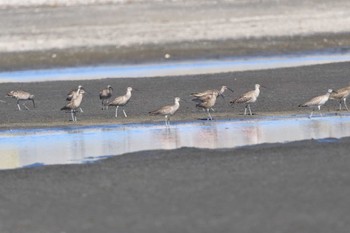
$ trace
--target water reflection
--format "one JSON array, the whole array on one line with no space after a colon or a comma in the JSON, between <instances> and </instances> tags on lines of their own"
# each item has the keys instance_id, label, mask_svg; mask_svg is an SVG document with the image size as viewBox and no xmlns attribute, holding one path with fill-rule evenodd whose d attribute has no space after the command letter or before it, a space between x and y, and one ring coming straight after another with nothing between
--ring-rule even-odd
<instances>
[{"instance_id":1,"label":"water reflection","mask_svg":"<svg viewBox=\"0 0 350 233\"><path fill-rule=\"evenodd\" d=\"M0 131L0 169L18 168L35 164L59 164L80 163L101 158L107 155L119 155L131 152L149 150L164 149L168 150L183 147L212 148L229 148L264 143L284 142L308 139L337 138L350 136L350 116L342 117L326 117L310 119L304 118L280 118L274 119L270 118L257 120L246 120L181 123L175 124L170 128L166 128L161 124L155 124L141 125L137 124L120 126L116 125L110 125L95 127L82 127L63 129L44 129L30 130Z\"/></svg>"}]
</instances>

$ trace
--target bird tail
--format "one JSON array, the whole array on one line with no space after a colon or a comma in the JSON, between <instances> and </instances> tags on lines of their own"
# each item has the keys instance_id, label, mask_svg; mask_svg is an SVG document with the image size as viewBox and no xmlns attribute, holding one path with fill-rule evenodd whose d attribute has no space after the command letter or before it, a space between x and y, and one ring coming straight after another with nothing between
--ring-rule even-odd
<instances>
[{"instance_id":1,"label":"bird tail","mask_svg":"<svg viewBox=\"0 0 350 233\"><path fill-rule=\"evenodd\" d=\"M303 104L299 104L298 107L307 107L307 106Z\"/></svg>"},{"instance_id":2,"label":"bird tail","mask_svg":"<svg viewBox=\"0 0 350 233\"><path fill-rule=\"evenodd\" d=\"M203 101L199 98L194 98L191 100L197 103L201 103Z\"/></svg>"},{"instance_id":3,"label":"bird tail","mask_svg":"<svg viewBox=\"0 0 350 233\"><path fill-rule=\"evenodd\" d=\"M190 95L194 97L199 97L199 93L191 93Z\"/></svg>"},{"instance_id":4,"label":"bird tail","mask_svg":"<svg viewBox=\"0 0 350 233\"><path fill-rule=\"evenodd\" d=\"M151 111L150 110L149 115L157 115L158 114L158 110L154 110L156 111Z\"/></svg>"},{"instance_id":5,"label":"bird tail","mask_svg":"<svg viewBox=\"0 0 350 233\"><path fill-rule=\"evenodd\" d=\"M66 106L63 107L59 110L69 110L71 109Z\"/></svg>"}]
</instances>

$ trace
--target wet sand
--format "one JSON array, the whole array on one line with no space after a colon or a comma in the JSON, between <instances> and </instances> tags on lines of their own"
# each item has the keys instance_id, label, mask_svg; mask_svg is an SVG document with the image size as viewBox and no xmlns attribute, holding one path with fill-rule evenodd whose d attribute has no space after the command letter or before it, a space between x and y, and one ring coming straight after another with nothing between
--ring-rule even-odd
<instances>
[{"instance_id":1,"label":"wet sand","mask_svg":"<svg viewBox=\"0 0 350 233\"><path fill-rule=\"evenodd\" d=\"M129 154L104 160L93 164L56 166L0 171L1 188L0 193L0 231L5 232L116 232L225 232L229 231L250 232L346 232L350 226L346 218L349 214L350 205L348 197L350 191L348 183L350 161L348 156L350 138L340 140L306 141L282 144L270 144L224 150L204 150L188 148L168 151L152 151ZM134 79L109 79L82 81L33 83L25 84L13 83L0 85L2 93L20 87L36 94L37 106L36 110L18 111L14 100L8 100L9 104L1 104L1 128L61 126L93 124L162 121L162 117L149 117L147 111L172 101L173 96L180 96L189 102L183 102L174 120L195 120L206 115L195 109L188 96L190 92L227 85L234 89L235 93L227 93L225 100L219 100L214 117L218 119L227 118L242 118L243 106L229 108L228 100L259 83L269 87L262 90L258 102L251 107L256 114L251 118L287 114L309 114L309 109L299 109L297 105L313 96L325 93L328 88L337 88L348 84L348 62L295 68L177 77ZM114 108L107 111L100 110L97 90L110 83L117 93L123 93L127 85L137 88L126 110L130 117L114 119ZM79 123L68 122L69 115L58 110L64 103L66 91L81 83L89 92L83 104L84 113L78 114ZM339 105L331 100L322 110L332 112Z\"/></svg>"},{"instance_id":2,"label":"wet sand","mask_svg":"<svg viewBox=\"0 0 350 233\"><path fill-rule=\"evenodd\" d=\"M37 108L29 110L18 111L15 99L1 98L8 103L1 103L0 115L2 116L0 120L1 128L8 129L22 127L38 127L79 125L113 123L118 124L157 121L163 121L163 117L148 116L148 112L164 105L173 103L174 97L179 96L182 100L180 109L172 119L176 121L187 120L196 120L207 116L202 111L195 108L195 104L191 100L190 93L209 89L220 88L222 84L232 88L234 92L225 91L225 99L219 98L215 107L216 112L212 114L216 119L229 118L241 118L245 105L236 105L232 107L229 103L230 100L249 90L254 89L254 84L258 83L268 88L262 88L258 101L252 105L252 110L256 115L252 117L258 117L274 115L299 114L310 114L310 109L298 108L299 104L303 103L312 97L326 93L329 88L336 89L349 84L348 71L349 62L282 69L225 73L189 76L121 79L109 79L78 81L62 81L31 83L5 83L0 85L0 92L4 97L10 90L23 89L35 95ZM125 108L129 118L124 118L121 111L118 118L114 118L115 108L101 111L101 103L98 97L99 90L110 84L114 89L114 96L124 95L127 87L130 86L136 89L133 93L131 100ZM59 110L65 105L66 93L81 84L88 92L81 106L85 113L78 113L78 123L70 122L70 114ZM337 101L330 101L321 109L325 112L336 113ZM28 107L33 106L28 101Z\"/></svg>"},{"instance_id":3,"label":"wet sand","mask_svg":"<svg viewBox=\"0 0 350 233\"><path fill-rule=\"evenodd\" d=\"M205 150L186 148L168 151L151 151L115 157L92 164L44 167L0 172L1 193L0 232L180 232L325 232L347 232L350 226L348 221L350 202L349 173L350 160L348 154L350 147L350 139L343 139L329 142L307 141L284 144L270 144L247 147L231 150Z\"/></svg>"}]
</instances>

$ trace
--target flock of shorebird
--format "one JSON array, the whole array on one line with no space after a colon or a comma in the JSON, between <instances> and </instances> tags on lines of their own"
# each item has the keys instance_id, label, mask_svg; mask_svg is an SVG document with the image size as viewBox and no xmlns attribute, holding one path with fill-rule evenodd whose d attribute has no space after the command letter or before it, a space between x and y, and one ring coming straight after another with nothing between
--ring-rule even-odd
<instances>
[{"instance_id":1,"label":"flock of shorebird","mask_svg":"<svg viewBox=\"0 0 350 233\"><path fill-rule=\"evenodd\" d=\"M349 111L346 102L347 97L350 95L350 86L346 87L334 91L330 88L327 93L313 98L303 104L300 104L299 107L308 107L313 108L308 118L312 118L314 112L317 108L321 116L321 106L325 104L329 99L333 99L339 101L339 110L342 110L342 102L347 111ZM210 113L212 111L217 99L219 96L224 97L223 94L225 90L229 90L233 92L234 91L226 86L222 86L220 90L215 89L207 90L203 92L191 93L192 99L196 104L196 107L205 110L208 116L208 121L213 119ZM98 93L101 101L102 109L108 109L109 105L115 107L115 117L118 118L118 108L122 107L123 115L127 117L124 107L129 101L132 95L133 87L127 87L126 94L115 98L111 100L113 92L113 88L109 85ZM83 97L86 92L84 88L80 84L78 88L74 89L68 93L66 98L67 104L60 109L65 110L71 113L71 117L72 121L77 121L77 117L76 115L77 111L83 112L82 108L80 107ZM247 110L251 116L252 114L250 104L256 102L257 98L259 97L261 85L255 83L255 89L241 95L241 96L230 101L230 104L245 104L244 115L247 115ZM151 115L161 115L165 117L165 125L170 126L170 117L176 113L180 106L180 98L175 96L175 101L173 105L167 105L148 113ZM21 110L20 101L27 110L29 109L26 103L28 100L32 101L34 109L35 107L34 95L22 90L15 91L10 91L5 97L14 97L17 101L17 106L19 110Z\"/></svg>"}]
</instances>

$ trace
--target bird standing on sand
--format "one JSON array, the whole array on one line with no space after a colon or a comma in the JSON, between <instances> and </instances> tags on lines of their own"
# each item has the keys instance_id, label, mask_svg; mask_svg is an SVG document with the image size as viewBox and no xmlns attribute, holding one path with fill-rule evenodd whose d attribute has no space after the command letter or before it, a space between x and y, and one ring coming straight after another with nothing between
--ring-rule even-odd
<instances>
[{"instance_id":1,"label":"bird standing on sand","mask_svg":"<svg viewBox=\"0 0 350 233\"><path fill-rule=\"evenodd\" d=\"M193 101L197 102L196 106L197 108L201 108L207 112L208 116L207 120L211 120L213 119L210 113L210 110L214 111L213 106L215 105L217 98L217 97L219 94L215 91L210 94L192 99L192 101Z\"/></svg>"},{"instance_id":2,"label":"bird standing on sand","mask_svg":"<svg viewBox=\"0 0 350 233\"><path fill-rule=\"evenodd\" d=\"M114 100L108 103L107 102L107 106L114 106L116 107L115 116L117 119L118 115L118 110L119 106L120 106L124 107L129 101L131 97L131 92L133 89L132 87L128 87L125 95L116 97ZM124 109L123 110L124 116L127 117L127 115Z\"/></svg>"},{"instance_id":3,"label":"bird standing on sand","mask_svg":"<svg viewBox=\"0 0 350 233\"><path fill-rule=\"evenodd\" d=\"M174 115L177 110L178 110L180 105L179 103L180 99L179 97L175 97L175 100L174 105L170 105L164 106L154 111L149 112L150 115L161 115L165 116L165 125L168 126L170 125L170 116Z\"/></svg>"},{"instance_id":4,"label":"bird standing on sand","mask_svg":"<svg viewBox=\"0 0 350 233\"><path fill-rule=\"evenodd\" d=\"M106 101L108 104L108 100L111 98L113 91L113 87L112 89L111 85L108 85L107 87L103 89L99 92L99 97L101 101L102 99L102 110L107 109L108 109L108 105L106 105Z\"/></svg>"},{"instance_id":5,"label":"bird standing on sand","mask_svg":"<svg viewBox=\"0 0 350 233\"><path fill-rule=\"evenodd\" d=\"M19 106L20 101L24 101L23 105L28 111L29 109L26 105L26 101L29 100L31 100L33 104L34 109L35 108L34 95L33 95L28 92L22 90L18 90L16 91L11 91L8 93L7 93L6 97L10 97L18 99L17 100L17 106L19 110L21 110L20 105Z\"/></svg>"},{"instance_id":6,"label":"bird standing on sand","mask_svg":"<svg viewBox=\"0 0 350 233\"><path fill-rule=\"evenodd\" d=\"M320 116L322 116L322 113L320 111L321 106L325 104L328 100L329 99L331 94L336 92L331 89L328 89L328 92L326 94L319 96L315 97L303 104L301 104L297 107L308 107L312 108L312 111L309 117L310 119L312 116L315 108L317 108L320 113Z\"/></svg>"},{"instance_id":7,"label":"bird standing on sand","mask_svg":"<svg viewBox=\"0 0 350 233\"><path fill-rule=\"evenodd\" d=\"M220 90L213 89L204 91L204 92L191 93L191 96L195 97L199 97L206 96L210 94L213 94L214 92L218 95L216 96L223 96L224 91L226 90L230 90L232 93L233 91L232 89L227 87L228 86L222 86Z\"/></svg>"},{"instance_id":8,"label":"bird standing on sand","mask_svg":"<svg viewBox=\"0 0 350 233\"><path fill-rule=\"evenodd\" d=\"M348 87L341 88L337 90L333 93L330 94L330 99L336 100L339 101L339 111L341 111L342 107L342 100L344 103L344 105L347 111L349 111L348 106L347 108L346 100L349 95L350 95L350 86L346 86Z\"/></svg>"},{"instance_id":9,"label":"bird standing on sand","mask_svg":"<svg viewBox=\"0 0 350 233\"><path fill-rule=\"evenodd\" d=\"M80 85L79 84L78 88L71 90L67 95L66 101L67 99L67 101L71 101L73 98L77 98L77 97L79 94L81 89L82 89L84 88ZM83 112L82 108L80 106L79 108L80 112ZM84 93L86 93L85 91L84 89Z\"/></svg>"},{"instance_id":10,"label":"bird standing on sand","mask_svg":"<svg viewBox=\"0 0 350 233\"><path fill-rule=\"evenodd\" d=\"M257 99L260 93L260 89L261 85L257 84L255 84L255 90L250 91L244 94L237 98L230 101L231 104L237 104L242 103L246 104L245 107L244 115L248 114L247 113L247 108L249 111L250 115L252 115L251 108L250 109L250 104L256 102Z\"/></svg>"},{"instance_id":11,"label":"bird standing on sand","mask_svg":"<svg viewBox=\"0 0 350 233\"><path fill-rule=\"evenodd\" d=\"M76 112L78 108L79 108L83 98L83 95L86 93L84 89L82 88L80 88L77 93L73 96L69 103L65 105L65 106L60 109L63 110L69 110L71 114L72 120L73 121L77 121Z\"/></svg>"}]
</instances>

